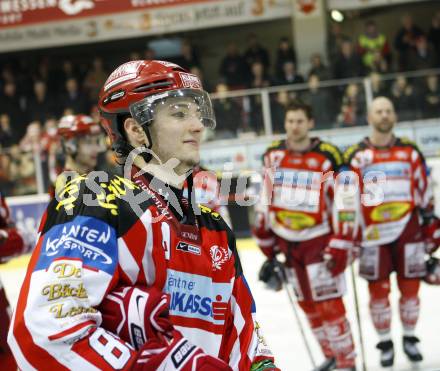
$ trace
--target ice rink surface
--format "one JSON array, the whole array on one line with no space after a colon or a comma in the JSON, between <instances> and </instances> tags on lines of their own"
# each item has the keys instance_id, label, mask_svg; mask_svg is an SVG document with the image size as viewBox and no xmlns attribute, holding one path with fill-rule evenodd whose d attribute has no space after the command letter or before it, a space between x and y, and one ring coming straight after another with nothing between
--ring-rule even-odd
<instances>
[{"instance_id":1,"label":"ice rink surface","mask_svg":"<svg viewBox=\"0 0 440 371\"><path fill-rule=\"evenodd\" d=\"M284 371L310 371L312 366L286 293L268 291L257 279L257 273L264 259L251 240L240 240L238 244L245 274L253 293L256 302L258 319L262 327L265 338L272 349L276 358L278 366ZM401 371L414 370L429 371L440 370L440 287L434 287L423 284L421 290L421 314L416 334L421 340L420 347L424 356L424 361L416 365L412 365L403 354L401 343L401 329L397 306L399 297L397 288L394 282L392 293L393 317L393 333L396 355L394 368L382 369L379 364L379 352L374 348L378 340L370 320L368 309L368 295L366 282L357 277L356 283L360 304L360 313L364 338L366 365L368 371L386 370L391 371ZM20 257L0 266L0 275L9 298L14 307L24 276L28 257ZM353 287L351 283L351 274L346 273L348 292L345 300L349 317L352 324L357 350L358 371L362 371L362 356L359 345L359 335L356 319L353 296ZM303 315L297 306L298 312L315 359L318 363L323 360L319 348L310 331Z\"/></svg>"}]
</instances>

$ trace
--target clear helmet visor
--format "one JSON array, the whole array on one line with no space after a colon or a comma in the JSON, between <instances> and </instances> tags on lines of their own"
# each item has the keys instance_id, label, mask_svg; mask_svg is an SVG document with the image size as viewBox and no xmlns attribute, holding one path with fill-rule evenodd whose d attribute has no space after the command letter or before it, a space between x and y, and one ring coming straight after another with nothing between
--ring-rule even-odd
<instances>
[{"instance_id":1,"label":"clear helmet visor","mask_svg":"<svg viewBox=\"0 0 440 371\"><path fill-rule=\"evenodd\" d=\"M199 119L206 128L214 129L216 125L215 117L210 98L206 91L195 89L178 89L152 95L132 104L129 108L132 116L140 125L150 125L159 113L164 113L177 120L182 120L195 118Z\"/></svg>"}]
</instances>

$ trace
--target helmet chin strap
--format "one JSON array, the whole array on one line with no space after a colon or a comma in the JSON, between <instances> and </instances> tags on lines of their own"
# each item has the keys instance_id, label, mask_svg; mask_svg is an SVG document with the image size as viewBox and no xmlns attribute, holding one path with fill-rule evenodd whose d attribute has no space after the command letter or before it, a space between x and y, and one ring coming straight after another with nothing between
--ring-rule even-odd
<instances>
[{"instance_id":1,"label":"helmet chin strap","mask_svg":"<svg viewBox=\"0 0 440 371\"><path fill-rule=\"evenodd\" d=\"M147 137L149 145L147 146L144 145L147 149L151 150L153 144L152 141L151 134L149 130L147 125L143 125L141 126ZM141 155L142 157L147 163L151 161L152 157L152 156L149 150L148 152L142 152Z\"/></svg>"}]
</instances>

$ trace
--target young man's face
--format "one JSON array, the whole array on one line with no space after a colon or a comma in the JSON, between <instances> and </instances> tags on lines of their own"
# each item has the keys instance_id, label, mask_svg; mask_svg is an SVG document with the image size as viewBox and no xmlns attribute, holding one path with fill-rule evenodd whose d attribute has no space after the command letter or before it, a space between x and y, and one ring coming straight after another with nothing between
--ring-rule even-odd
<instances>
[{"instance_id":1,"label":"young man's face","mask_svg":"<svg viewBox=\"0 0 440 371\"><path fill-rule=\"evenodd\" d=\"M313 128L314 124L313 119L309 119L306 114L303 110L290 110L286 112L285 119L285 128L287 136L288 141L297 142L301 142L307 138L309 131Z\"/></svg>"},{"instance_id":2,"label":"young man's face","mask_svg":"<svg viewBox=\"0 0 440 371\"><path fill-rule=\"evenodd\" d=\"M160 159L164 163L173 158L179 160L181 165L179 168L188 170L200 162L200 145L204 127L201 118L200 109L197 103L193 100L189 98L170 98L165 103L158 106L153 123L150 129L153 144L152 150Z\"/></svg>"},{"instance_id":3,"label":"young man's face","mask_svg":"<svg viewBox=\"0 0 440 371\"><path fill-rule=\"evenodd\" d=\"M77 144L77 150L76 154L75 161L81 168L85 168L91 171L96 167L99 153L103 151L102 139L102 135L87 135L87 136L79 138Z\"/></svg>"}]
</instances>

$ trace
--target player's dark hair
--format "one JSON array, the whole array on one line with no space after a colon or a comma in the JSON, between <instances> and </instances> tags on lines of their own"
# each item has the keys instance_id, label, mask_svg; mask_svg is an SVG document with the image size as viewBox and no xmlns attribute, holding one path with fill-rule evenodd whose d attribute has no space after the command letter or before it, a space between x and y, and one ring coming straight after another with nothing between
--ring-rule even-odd
<instances>
[{"instance_id":1,"label":"player's dark hair","mask_svg":"<svg viewBox=\"0 0 440 371\"><path fill-rule=\"evenodd\" d=\"M312 107L308 104L298 99L290 102L288 104L285 111L287 115L288 110L289 111L295 111L302 110L305 114L308 119L309 120L313 119L313 112Z\"/></svg>"}]
</instances>

